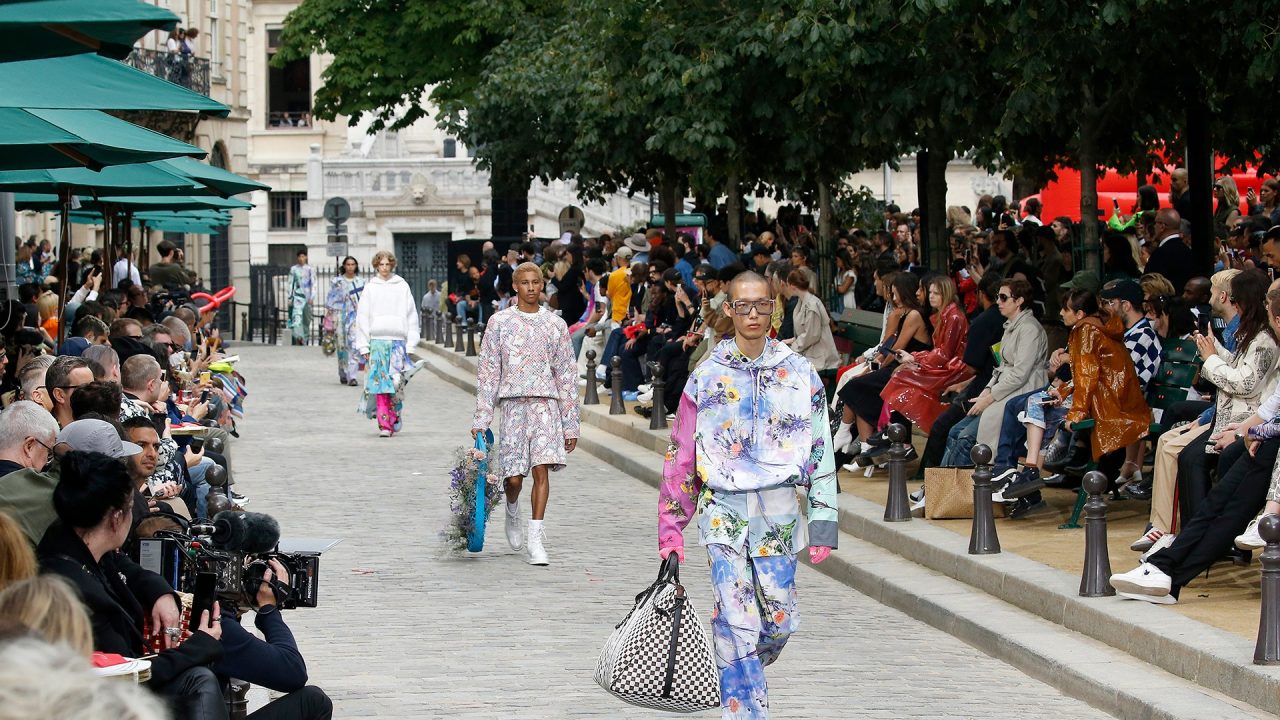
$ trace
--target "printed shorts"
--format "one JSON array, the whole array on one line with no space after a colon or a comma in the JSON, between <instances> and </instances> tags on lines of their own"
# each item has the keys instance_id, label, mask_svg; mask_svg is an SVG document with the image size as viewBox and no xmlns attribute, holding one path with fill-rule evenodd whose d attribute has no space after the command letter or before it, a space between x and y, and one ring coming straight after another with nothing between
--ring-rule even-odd
<instances>
[{"instance_id":1,"label":"printed shorts","mask_svg":"<svg viewBox=\"0 0 1280 720\"><path fill-rule=\"evenodd\" d=\"M533 466L549 464L551 472L563 469L567 460L564 444L564 433L558 402L555 398L531 397L501 399L499 406L501 421L498 443L498 469L502 478L529 475Z\"/></svg>"}]
</instances>

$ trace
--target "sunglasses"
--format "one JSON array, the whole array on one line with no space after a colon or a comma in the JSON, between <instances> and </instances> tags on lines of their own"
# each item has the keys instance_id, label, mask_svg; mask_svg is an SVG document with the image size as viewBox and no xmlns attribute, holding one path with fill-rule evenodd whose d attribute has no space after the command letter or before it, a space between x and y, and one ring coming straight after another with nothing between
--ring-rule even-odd
<instances>
[{"instance_id":1,"label":"sunglasses","mask_svg":"<svg viewBox=\"0 0 1280 720\"><path fill-rule=\"evenodd\" d=\"M999 302L1007 302L1013 299L1010 295L1004 293L1000 293L996 295Z\"/></svg>"},{"instance_id":2,"label":"sunglasses","mask_svg":"<svg viewBox=\"0 0 1280 720\"><path fill-rule=\"evenodd\" d=\"M776 301L771 299L752 301L737 301L730 304L736 314L742 316L750 315L753 308L760 315L772 314L774 310Z\"/></svg>"}]
</instances>

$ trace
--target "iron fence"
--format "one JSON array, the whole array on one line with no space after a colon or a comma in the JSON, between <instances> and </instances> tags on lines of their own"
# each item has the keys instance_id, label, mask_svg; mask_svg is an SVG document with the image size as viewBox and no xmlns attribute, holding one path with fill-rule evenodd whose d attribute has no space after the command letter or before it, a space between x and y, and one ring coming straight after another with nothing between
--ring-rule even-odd
<instances>
[{"instance_id":1,"label":"iron fence","mask_svg":"<svg viewBox=\"0 0 1280 720\"><path fill-rule=\"evenodd\" d=\"M135 48L128 57L123 60L124 63L149 74L169 81L203 95L208 96L210 91L210 61L205 59L186 54Z\"/></svg>"}]
</instances>

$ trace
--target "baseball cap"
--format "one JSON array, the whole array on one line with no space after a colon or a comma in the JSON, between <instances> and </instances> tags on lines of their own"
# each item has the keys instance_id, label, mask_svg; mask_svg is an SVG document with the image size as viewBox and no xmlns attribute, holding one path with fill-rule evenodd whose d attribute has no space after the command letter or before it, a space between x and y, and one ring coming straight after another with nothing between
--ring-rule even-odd
<instances>
[{"instance_id":1,"label":"baseball cap","mask_svg":"<svg viewBox=\"0 0 1280 720\"><path fill-rule=\"evenodd\" d=\"M1088 290L1092 292L1097 293L1102 283L1100 277L1095 271L1083 270L1075 273L1071 279L1061 284L1059 289L1068 291L1079 290Z\"/></svg>"},{"instance_id":2,"label":"baseball cap","mask_svg":"<svg viewBox=\"0 0 1280 720\"><path fill-rule=\"evenodd\" d=\"M1121 280L1111 287L1103 289L1100 294L1100 298L1111 300L1126 300L1136 307L1140 307L1144 299L1143 291L1139 283L1133 280Z\"/></svg>"},{"instance_id":3,"label":"baseball cap","mask_svg":"<svg viewBox=\"0 0 1280 720\"><path fill-rule=\"evenodd\" d=\"M125 458L142 452L142 448L136 444L121 440L118 432L114 426L104 421L95 419L80 419L69 424L61 430L57 437L56 444L67 444L73 451L96 452L115 458Z\"/></svg>"},{"instance_id":4,"label":"baseball cap","mask_svg":"<svg viewBox=\"0 0 1280 720\"><path fill-rule=\"evenodd\" d=\"M616 249L615 255L626 259L630 259L634 254L633 250L631 248L624 245Z\"/></svg>"}]
</instances>

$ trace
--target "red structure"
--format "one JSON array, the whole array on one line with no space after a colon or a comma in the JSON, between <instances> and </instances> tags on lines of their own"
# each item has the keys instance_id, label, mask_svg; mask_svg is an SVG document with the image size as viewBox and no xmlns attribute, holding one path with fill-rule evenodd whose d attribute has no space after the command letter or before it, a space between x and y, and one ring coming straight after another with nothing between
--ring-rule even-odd
<instances>
[{"instance_id":1,"label":"red structure","mask_svg":"<svg viewBox=\"0 0 1280 720\"><path fill-rule=\"evenodd\" d=\"M1137 188L1149 181L1159 191L1161 207L1169 207L1169 170L1155 170L1149 177L1135 174L1124 175L1111 168L1104 168L1100 174L1097 184L1097 207L1104 212L1104 218L1110 218L1114 209L1113 201L1118 201L1122 214L1131 215L1137 201ZM1039 194L1028 196L1040 198L1044 206L1040 217L1047 223L1054 217L1065 216L1075 221L1080 221L1081 180L1079 170L1061 167L1056 169L1058 180L1049 183ZM1264 177L1258 177L1255 166L1248 166L1243 170L1231 174L1240 192L1240 212L1248 215L1246 196L1250 188L1257 192ZM1218 158L1219 163L1225 162L1225 158Z\"/></svg>"}]
</instances>

